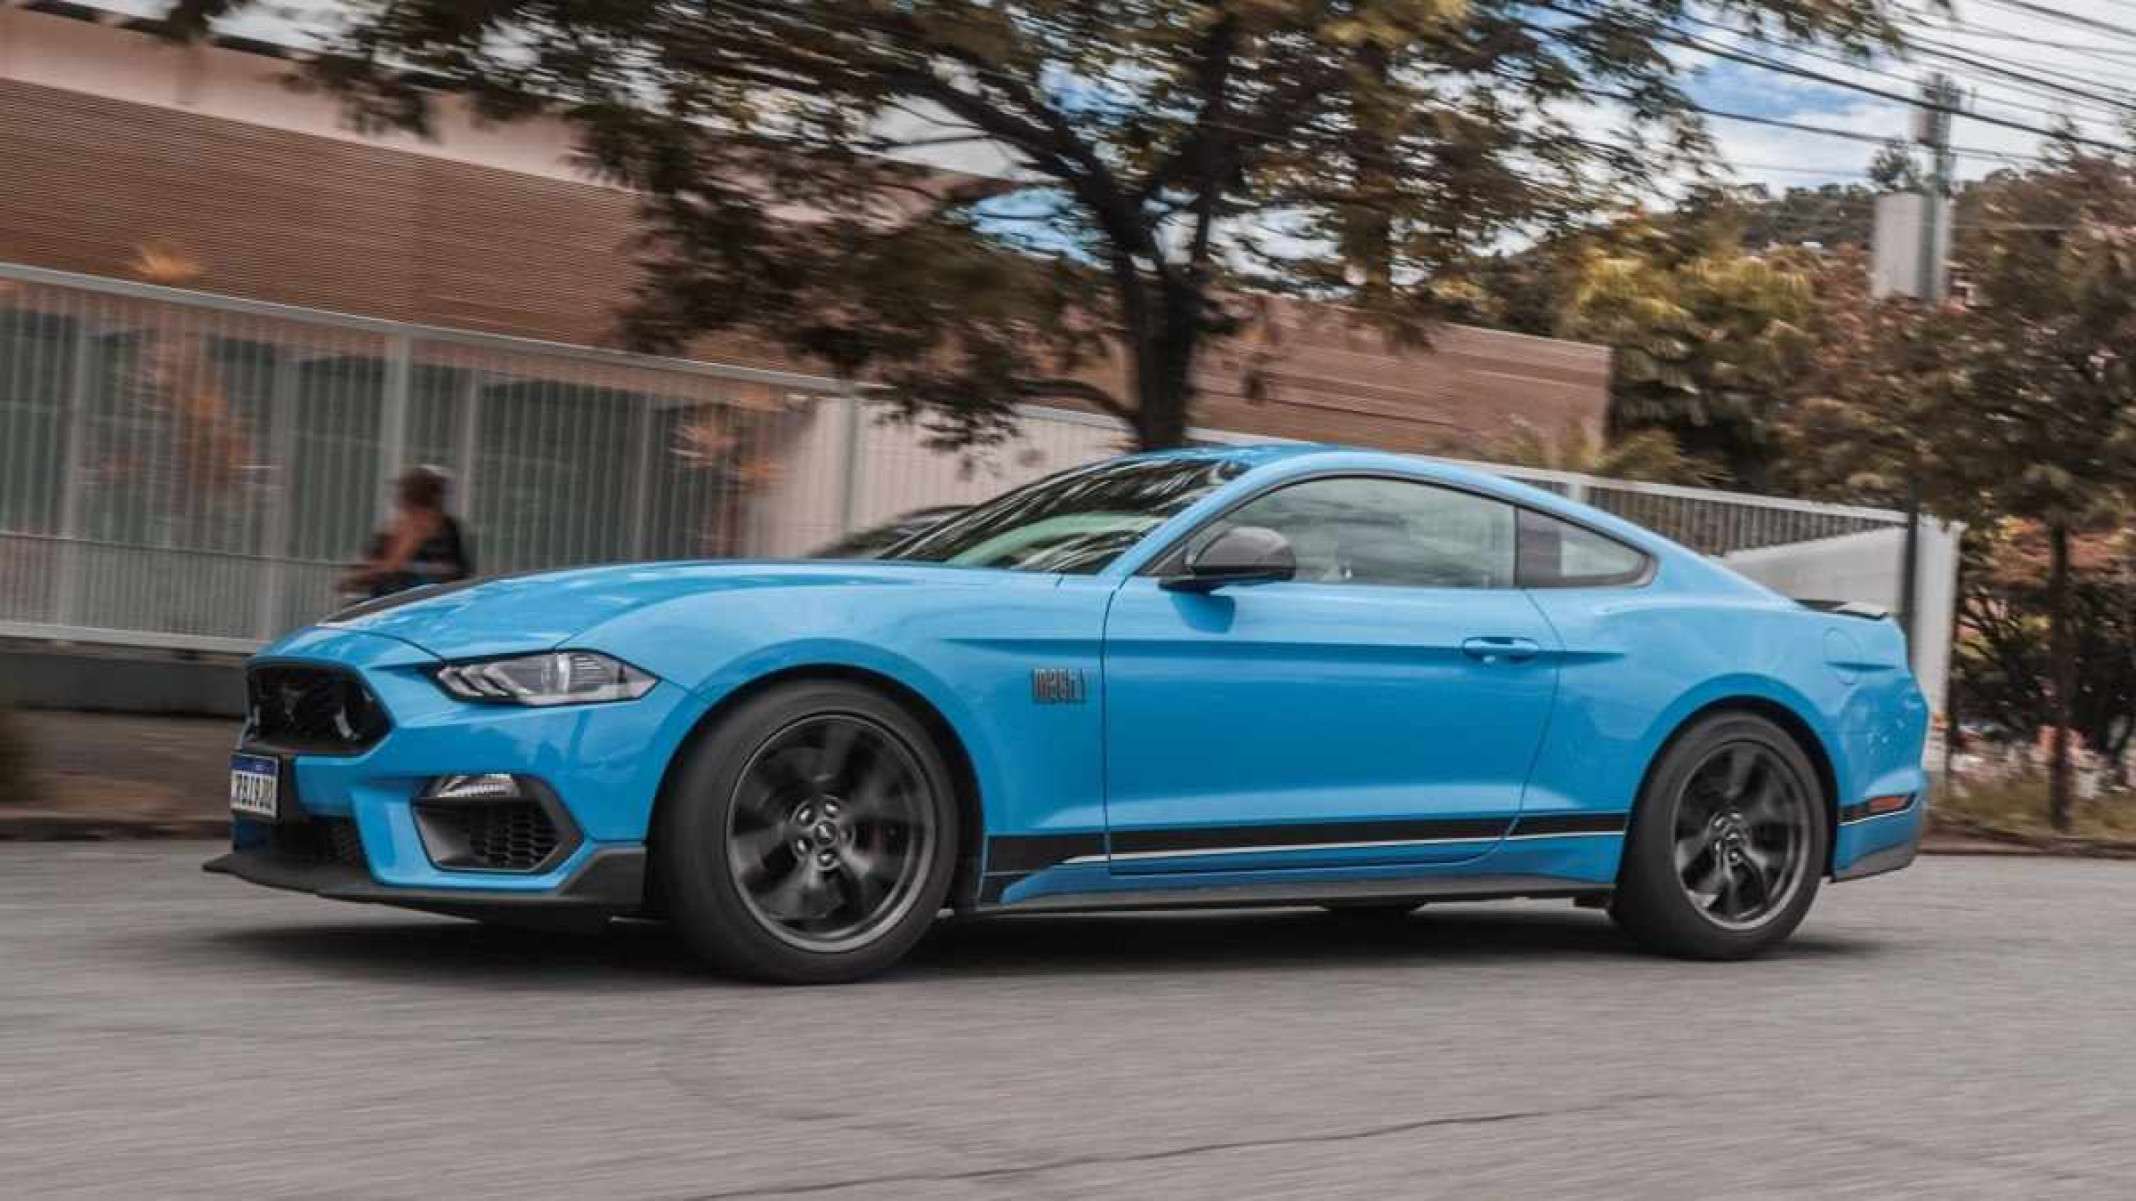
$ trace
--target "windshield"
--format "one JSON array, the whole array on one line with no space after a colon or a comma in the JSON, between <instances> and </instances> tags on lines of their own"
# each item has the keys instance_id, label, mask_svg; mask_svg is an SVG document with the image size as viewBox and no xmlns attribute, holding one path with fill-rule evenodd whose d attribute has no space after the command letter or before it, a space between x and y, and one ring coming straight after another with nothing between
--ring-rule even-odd
<instances>
[{"instance_id":1,"label":"windshield","mask_svg":"<svg viewBox=\"0 0 2136 1201\"><path fill-rule=\"evenodd\" d=\"M976 507L885 551L883 558L1051 573L1090 574L1099 572L1153 528L1244 471L1243 465L1221 459L1126 459L1053 476Z\"/></svg>"}]
</instances>

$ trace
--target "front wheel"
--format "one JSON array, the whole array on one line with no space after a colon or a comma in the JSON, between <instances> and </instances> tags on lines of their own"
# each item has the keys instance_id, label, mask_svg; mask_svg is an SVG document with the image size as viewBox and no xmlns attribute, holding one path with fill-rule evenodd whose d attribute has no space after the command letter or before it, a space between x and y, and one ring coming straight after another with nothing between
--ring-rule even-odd
<instances>
[{"instance_id":1,"label":"front wheel","mask_svg":"<svg viewBox=\"0 0 2136 1201\"><path fill-rule=\"evenodd\" d=\"M670 784L653 850L676 929L699 955L736 974L781 983L828 983L852 980L882 970L901 958L923 935L946 898L956 859L956 810L949 775L927 731L900 705L872 689L840 682L811 682L775 687L745 702L691 747Z\"/></svg>"},{"instance_id":2,"label":"front wheel","mask_svg":"<svg viewBox=\"0 0 2136 1201\"><path fill-rule=\"evenodd\" d=\"M1807 914L1821 879L1828 838L1824 799L1814 770L1798 743L1774 723L1749 713L1724 713L1704 720L1675 740L1656 765L1638 801L1610 913L1620 926L1650 948L1679 957L1722 960L1747 958L1786 938Z\"/></svg>"}]
</instances>

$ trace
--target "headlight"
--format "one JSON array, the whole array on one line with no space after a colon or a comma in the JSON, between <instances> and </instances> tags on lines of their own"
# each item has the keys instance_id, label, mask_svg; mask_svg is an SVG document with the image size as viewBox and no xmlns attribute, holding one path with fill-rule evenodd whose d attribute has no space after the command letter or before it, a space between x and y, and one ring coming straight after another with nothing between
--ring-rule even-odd
<instances>
[{"instance_id":1,"label":"headlight","mask_svg":"<svg viewBox=\"0 0 2136 1201\"><path fill-rule=\"evenodd\" d=\"M435 671L436 683L454 697L471 702L539 706L617 701L639 698L652 688L657 678L630 665L601 654L583 651L560 651L510 658L450 664Z\"/></svg>"}]
</instances>

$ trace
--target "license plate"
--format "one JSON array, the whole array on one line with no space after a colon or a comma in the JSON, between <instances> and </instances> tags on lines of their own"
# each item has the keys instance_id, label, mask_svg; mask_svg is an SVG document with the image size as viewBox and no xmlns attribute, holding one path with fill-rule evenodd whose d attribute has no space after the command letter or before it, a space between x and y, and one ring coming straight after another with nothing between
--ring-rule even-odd
<instances>
[{"instance_id":1,"label":"license plate","mask_svg":"<svg viewBox=\"0 0 2136 1201\"><path fill-rule=\"evenodd\" d=\"M229 795L230 808L234 813L271 820L278 816L279 762L274 758L245 754L232 754Z\"/></svg>"}]
</instances>

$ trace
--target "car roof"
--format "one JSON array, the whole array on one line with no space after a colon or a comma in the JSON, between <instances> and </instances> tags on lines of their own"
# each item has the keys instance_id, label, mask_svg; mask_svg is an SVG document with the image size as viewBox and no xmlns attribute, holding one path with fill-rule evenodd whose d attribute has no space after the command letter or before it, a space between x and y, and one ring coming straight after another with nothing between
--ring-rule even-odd
<instances>
[{"instance_id":1,"label":"car roof","mask_svg":"<svg viewBox=\"0 0 2136 1201\"><path fill-rule=\"evenodd\" d=\"M1148 452L1132 457L1235 462L1250 469L1282 466L1281 475L1308 473L1326 469L1399 472L1467 487L1561 512L1573 505L1557 494L1485 470L1444 459L1326 443L1283 442L1198 447Z\"/></svg>"},{"instance_id":2,"label":"car roof","mask_svg":"<svg viewBox=\"0 0 2136 1201\"><path fill-rule=\"evenodd\" d=\"M1436 458L1323 443L1282 442L1198 447L1145 453L1132 457L1190 459L1236 462L1248 470L1233 485L1250 488L1288 478L1332 472L1387 473L1455 486L1573 520L1677 565L1679 570L1709 586L1731 591L1744 587L1763 589L1655 531L1592 506L1476 466Z\"/></svg>"}]
</instances>

